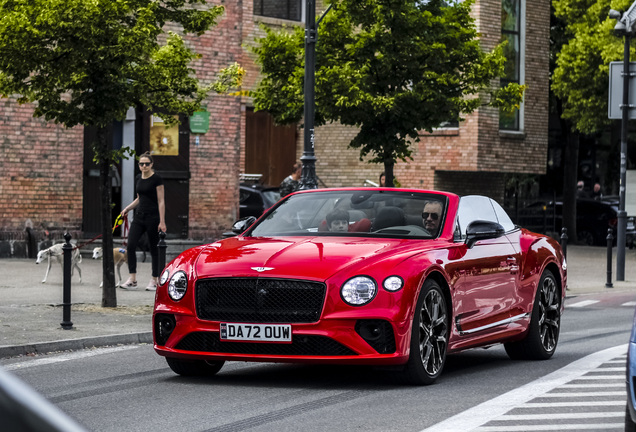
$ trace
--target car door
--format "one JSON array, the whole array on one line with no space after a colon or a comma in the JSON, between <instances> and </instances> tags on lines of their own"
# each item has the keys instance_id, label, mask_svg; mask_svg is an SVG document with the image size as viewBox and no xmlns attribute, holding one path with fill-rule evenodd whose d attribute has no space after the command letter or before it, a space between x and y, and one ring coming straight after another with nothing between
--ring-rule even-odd
<instances>
[{"instance_id":1,"label":"car door","mask_svg":"<svg viewBox=\"0 0 636 432\"><path fill-rule=\"evenodd\" d=\"M461 301L456 318L456 325L460 335L473 335L491 328L507 325L515 295L515 286L516 253L507 236L503 235L497 238L478 241L470 248L463 244L463 258L459 268L460 278L456 286L456 297ZM499 223L490 198L478 196L467 196L460 199L457 224L459 228L460 240L465 240L467 225L476 220L484 220Z\"/></svg>"}]
</instances>

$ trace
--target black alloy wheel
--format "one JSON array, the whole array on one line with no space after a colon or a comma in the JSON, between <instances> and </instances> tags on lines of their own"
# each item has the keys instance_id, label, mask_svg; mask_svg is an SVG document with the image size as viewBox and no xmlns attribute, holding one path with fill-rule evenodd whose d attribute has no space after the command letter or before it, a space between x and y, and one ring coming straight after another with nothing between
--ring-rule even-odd
<instances>
[{"instance_id":1,"label":"black alloy wheel","mask_svg":"<svg viewBox=\"0 0 636 432\"><path fill-rule=\"evenodd\" d=\"M561 298L560 291L555 278L549 270L545 270L541 277L535 299L529 328L525 338L519 341L506 343L505 348L507 353L512 359L545 360L551 358L555 351L558 342L560 330L560 320Z\"/></svg>"},{"instance_id":2,"label":"black alloy wheel","mask_svg":"<svg viewBox=\"0 0 636 432\"><path fill-rule=\"evenodd\" d=\"M414 314L411 338L410 357L400 376L403 381L413 385L428 385L434 383L441 373L445 364L449 332L449 311L445 297L439 285L433 280L429 278L425 283L420 293Z\"/></svg>"}]
</instances>

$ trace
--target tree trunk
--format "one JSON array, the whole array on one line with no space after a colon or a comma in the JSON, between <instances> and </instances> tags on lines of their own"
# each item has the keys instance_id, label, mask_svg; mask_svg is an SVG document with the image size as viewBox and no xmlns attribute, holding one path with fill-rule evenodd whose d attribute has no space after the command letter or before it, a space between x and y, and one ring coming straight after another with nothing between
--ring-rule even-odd
<instances>
[{"instance_id":1,"label":"tree trunk","mask_svg":"<svg viewBox=\"0 0 636 432\"><path fill-rule=\"evenodd\" d=\"M385 187L394 187L394 174L393 176L394 161L392 160L388 160L388 159L384 161L385 173Z\"/></svg>"},{"instance_id":2,"label":"tree trunk","mask_svg":"<svg viewBox=\"0 0 636 432\"><path fill-rule=\"evenodd\" d=\"M113 223L111 214L112 210L112 203L111 186L112 182L110 168L110 147L107 140L107 128L98 128L97 134L98 140L96 150L99 160L98 162L100 173L101 212L102 226L103 270L103 276L102 307L117 307L114 267L112 227Z\"/></svg>"},{"instance_id":3,"label":"tree trunk","mask_svg":"<svg viewBox=\"0 0 636 432\"><path fill-rule=\"evenodd\" d=\"M568 242L576 242L577 238L576 215L577 187L578 175L579 133L569 129L566 134L566 143L564 161L563 209L562 212L562 219L563 227L567 228Z\"/></svg>"}]
</instances>

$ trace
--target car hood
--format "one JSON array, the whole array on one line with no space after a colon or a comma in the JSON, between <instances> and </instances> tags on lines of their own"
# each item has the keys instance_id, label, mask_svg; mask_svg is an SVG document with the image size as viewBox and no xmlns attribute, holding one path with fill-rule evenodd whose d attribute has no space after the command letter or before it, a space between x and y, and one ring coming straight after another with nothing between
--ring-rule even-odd
<instances>
[{"instance_id":1,"label":"car hood","mask_svg":"<svg viewBox=\"0 0 636 432\"><path fill-rule=\"evenodd\" d=\"M356 266L370 266L379 260L395 259L396 265L407 257L437 247L439 242L427 240L378 239L341 237L244 238L233 237L210 245L203 249L196 262L196 273L198 278L213 277L255 277L259 276L307 279L323 281L346 268Z\"/></svg>"}]
</instances>

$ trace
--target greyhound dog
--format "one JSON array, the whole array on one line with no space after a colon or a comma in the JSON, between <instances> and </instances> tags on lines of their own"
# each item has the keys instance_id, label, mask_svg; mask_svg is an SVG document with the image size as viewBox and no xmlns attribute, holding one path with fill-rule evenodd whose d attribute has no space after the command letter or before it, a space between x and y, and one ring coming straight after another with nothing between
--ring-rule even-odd
<instances>
[{"instance_id":1,"label":"greyhound dog","mask_svg":"<svg viewBox=\"0 0 636 432\"><path fill-rule=\"evenodd\" d=\"M36 264L38 264L44 260L44 258L48 258L48 265L44 279L42 283L46 282L51 266L51 257L55 258L62 267L63 271L63 243L59 243L54 245L47 249L40 251L37 256ZM73 249L71 256L71 277L74 273L74 269L77 268L79 276L79 281L81 284L81 270L78 264L82 262L82 258L79 249Z\"/></svg>"},{"instance_id":2,"label":"greyhound dog","mask_svg":"<svg viewBox=\"0 0 636 432\"><path fill-rule=\"evenodd\" d=\"M125 263L127 263L127 259L128 257L126 249L121 248L114 248L113 251L114 262L116 270L116 276L118 276L118 282L116 282L116 286L120 285L122 281L120 270L121 266ZM94 247L93 252L92 259L98 259L103 257L103 251L102 247ZM100 286L101 288L103 285L103 280Z\"/></svg>"}]
</instances>

